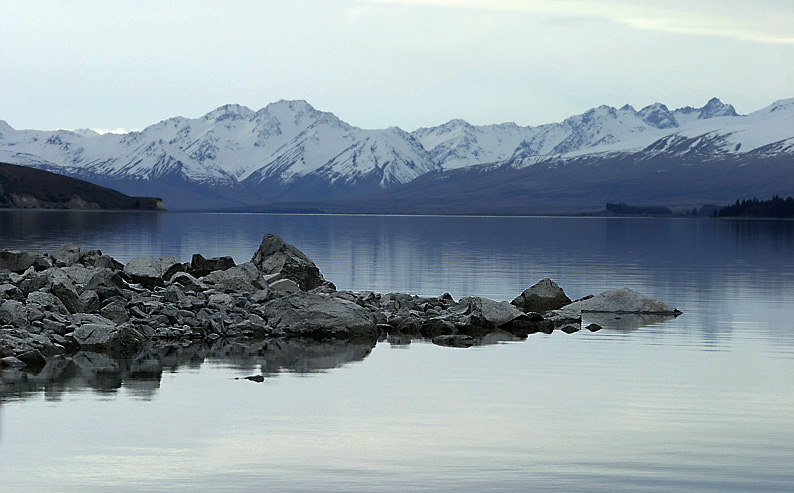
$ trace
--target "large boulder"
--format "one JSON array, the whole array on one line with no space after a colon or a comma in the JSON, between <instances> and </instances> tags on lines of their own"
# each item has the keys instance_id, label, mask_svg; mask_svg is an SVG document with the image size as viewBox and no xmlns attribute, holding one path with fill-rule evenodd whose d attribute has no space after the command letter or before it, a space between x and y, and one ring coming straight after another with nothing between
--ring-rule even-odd
<instances>
[{"instance_id":1,"label":"large boulder","mask_svg":"<svg viewBox=\"0 0 794 493\"><path fill-rule=\"evenodd\" d=\"M170 281L170 286L181 286L185 290L191 290L197 293L208 289L208 286L204 284L192 275L186 272L182 272L174 274Z\"/></svg>"},{"instance_id":2,"label":"large boulder","mask_svg":"<svg viewBox=\"0 0 794 493\"><path fill-rule=\"evenodd\" d=\"M0 250L0 271L5 270L17 273L21 273L33 265L37 258L37 256L28 252L24 252L4 250Z\"/></svg>"},{"instance_id":3,"label":"large boulder","mask_svg":"<svg viewBox=\"0 0 794 493\"><path fill-rule=\"evenodd\" d=\"M235 263L232 257L228 256L208 258L208 259L199 254L193 254L189 268L189 272L196 277L202 277L215 271L228 269L234 267Z\"/></svg>"},{"instance_id":4,"label":"large boulder","mask_svg":"<svg viewBox=\"0 0 794 493\"><path fill-rule=\"evenodd\" d=\"M53 294L42 291L34 291L27 295L26 302L27 306L32 307L36 307L42 311L48 313L55 312L66 316L69 312L67 308L59 298Z\"/></svg>"},{"instance_id":5,"label":"large boulder","mask_svg":"<svg viewBox=\"0 0 794 493\"><path fill-rule=\"evenodd\" d=\"M123 271L129 278L150 290L155 287L164 285L164 280L167 280L182 267L176 259L172 257L162 257L156 260L151 256L144 256L131 259L124 267Z\"/></svg>"},{"instance_id":6,"label":"large boulder","mask_svg":"<svg viewBox=\"0 0 794 493\"><path fill-rule=\"evenodd\" d=\"M3 283L5 284L0 284L0 300L11 299L11 300L24 301L25 298L24 295L20 289L12 284L8 283Z\"/></svg>"},{"instance_id":7,"label":"large boulder","mask_svg":"<svg viewBox=\"0 0 794 493\"><path fill-rule=\"evenodd\" d=\"M98 295L101 301L121 294L124 283L122 278L118 272L109 268L96 268L96 270L88 281L86 288L95 291Z\"/></svg>"},{"instance_id":8,"label":"large boulder","mask_svg":"<svg viewBox=\"0 0 794 493\"><path fill-rule=\"evenodd\" d=\"M571 303L572 302L557 283L550 279L544 278L534 285L527 289L512 301L511 304L516 306L524 312L528 312L545 313L546 311L559 309Z\"/></svg>"},{"instance_id":9,"label":"large boulder","mask_svg":"<svg viewBox=\"0 0 794 493\"><path fill-rule=\"evenodd\" d=\"M481 335L501 327L505 327L518 318L525 317L524 313L510 303L502 301L496 301L480 297L464 297L457 304L449 308L440 318L454 324L459 333L471 335Z\"/></svg>"},{"instance_id":10,"label":"large boulder","mask_svg":"<svg viewBox=\"0 0 794 493\"><path fill-rule=\"evenodd\" d=\"M83 305L76 288L73 282L63 270L59 268L50 268L45 272L49 281L49 289L52 294L59 298L70 313L76 313L82 311Z\"/></svg>"},{"instance_id":11,"label":"large boulder","mask_svg":"<svg viewBox=\"0 0 794 493\"><path fill-rule=\"evenodd\" d=\"M117 354L132 353L136 351L144 340L144 336L134 328L126 325L116 326L111 323L86 323L79 326L72 334L75 341L84 349L89 349L102 350Z\"/></svg>"},{"instance_id":12,"label":"large boulder","mask_svg":"<svg viewBox=\"0 0 794 493\"><path fill-rule=\"evenodd\" d=\"M682 312L670 305L643 295L629 288L618 289L606 291L598 295L572 303L558 310L551 311L546 314L546 318L557 323L567 323L575 321L580 322L584 313L624 315L630 314L635 315L652 315L668 317L679 316Z\"/></svg>"},{"instance_id":13,"label":"large boulder","mask_svg":"<svg viewBox=\"0 0 794 493\"><path fill-rule=\"evenodd\" d=\"M27 328L28 324L27 311L25 306L22 302L14 300L5 300L0 302L0 325L5 324L11 325L17 328Z\"/></svg>"},{"instance_id":14,"label":"large boulder","mask_svg":"<svg viewBox=\"0 0 794 493\"><path fill-rule=\"evenodd\" d=\"M350 301L331 296L313 293L299 292L267 302L263 307L263 311L270 326L280 330L289 335L297 335L321 338L377 338L378 330L373 316L368 310Z\"/></svg>"},{"instance_id":15,"label":"large boulder","mask_svg":"<svg viewBox=\"0 0 794 493\"><path fill-rule=\"evenodd\" d=\"M50 257L56 267L65 267L73 265L79 261L81 252L79 246L73 243L66 243L56 248L50 255Z\"/></svg>"},{"instance_id":16,"label":"large boulder","mask_svg":"<svg viewBox=\"0 0 794 493\"><path fill-rule=\"evenodd\" d=\"M308 291L327 284L314 262L295 247L284 242L279 236L272 234L265 234L259 247L250 261L262 272L267 275L274 275L275 277L270 279L271 282L280 278L285 278L295 281L303 291Z\"/></svg>"},{"instance_id":17,"label":"large boulder","mask_svg":"<svg viewBox=\"0 0 794 493\"><path fill-rule=\"evenodd\" d=\"M224 270L213 271L202 278L201 281L205 283L222 289L228 292L251 293L267 287L267 283L262 274L250 261L246 263L228 268Z\"/></svg>"}]
</instances>

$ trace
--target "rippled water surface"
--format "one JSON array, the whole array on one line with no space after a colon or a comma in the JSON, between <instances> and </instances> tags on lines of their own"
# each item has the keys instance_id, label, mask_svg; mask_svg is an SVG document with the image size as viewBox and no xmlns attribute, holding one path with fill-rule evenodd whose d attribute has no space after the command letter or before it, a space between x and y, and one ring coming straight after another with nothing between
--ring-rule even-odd
<instances>
[{"instance_id":1,"label":"rippled water surface","mask_svg":"<svg viewBox=\"0 0 794 493\"><path fill-rule=\"evenodd\" d=\"M410 292L423 295L483 296L508 301L542 277L553 277L572 298L625 286L677 306L685 315L637 330L536 334L522 340L455 350L420 341L381 341L378 345L277 341L256 347L214 345L154 351L130 364L89 353L67 365L33 374L3 372L0 398L0 491L167 491L172 490L279 491L792 491L794 480L794 222L661 219L324 216L188 214L146 214L0 211L0 248L49 251L66 240L100 250L124 262L140 254L171 255L188 262L192 254L232 255L238 263L249 260L265 232L276 233L305 252L340 289ZM262 374L262 383L234 378Z\"/></svg>"}]
</instances>

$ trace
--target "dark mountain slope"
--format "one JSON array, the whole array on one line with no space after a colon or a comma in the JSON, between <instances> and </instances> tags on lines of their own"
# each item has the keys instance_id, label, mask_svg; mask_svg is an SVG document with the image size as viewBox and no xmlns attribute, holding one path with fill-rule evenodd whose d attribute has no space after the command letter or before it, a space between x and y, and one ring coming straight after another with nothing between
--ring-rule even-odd
<instances>
[{"instance_id":1,"label":"dark mountain slope","mask_svg":"<svg viewBox=\"0 0 794 493\"><path fill-rule=\"evenodd\" d=\"M292 208L310 207L327 212L463 214L560 214L602 210L606 202L623 202L638 205L657 205L675 208L690 208L707 203L728 204L740 197L794 193L794 158L789 155L765 155L762 151L740 155L725 155L691 164L694 160L673 156L648 156L643 153L623 154L547 160L517 169L513 162L467 167L440 173L429 173L410 182L366 199L307 204L289 204Z\"/></svg>"},{"instance_id":2,"label":"dark mountain slope","mask_svg":"<svg viewBox=\"0 0 794 493\"><path fill-rule=\"evenodd\" d=\"M162 199L149 197L131 197L110 189L102 187L80 180L24 166L0 163L0 208L74 209L109 210L146 210L151 211L164 210Z\"/></svg>"}]
</instances>

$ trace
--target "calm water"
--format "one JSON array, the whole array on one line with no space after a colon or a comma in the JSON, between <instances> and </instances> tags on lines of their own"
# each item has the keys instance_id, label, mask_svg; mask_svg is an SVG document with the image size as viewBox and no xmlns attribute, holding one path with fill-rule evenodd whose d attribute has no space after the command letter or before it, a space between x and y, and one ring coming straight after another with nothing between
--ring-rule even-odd
<instances>
[{"instance_id":1,"label":"calm water","mask_svg":"<svg viewBox=\"0 0 794 493\"><path fill-rule=\"evenodd\" d=\"M537 334L524 341L455 350L417 341L407 345L384 341L372 347L290 341L257 348L218 346L154 352L129 366L89 354L69 366L37 375L4 374L0 397L0 491L278 490L297 491L792 491L794 477L794 222L576 218L490 218L0 212L0 248L48 251L68 240L126 261L140 254L171 255L187 262L192 254L232 255L238 263L249 259L265 232L276 233L305 252L340 289L410 292L423 295L484 296L507 301L544 276L556 279L572 298L625 285L674 305L685 313L680 318L638 330ZM252 374L266 375L262 384L233 378Z\"/></svg>"}]
</instances>

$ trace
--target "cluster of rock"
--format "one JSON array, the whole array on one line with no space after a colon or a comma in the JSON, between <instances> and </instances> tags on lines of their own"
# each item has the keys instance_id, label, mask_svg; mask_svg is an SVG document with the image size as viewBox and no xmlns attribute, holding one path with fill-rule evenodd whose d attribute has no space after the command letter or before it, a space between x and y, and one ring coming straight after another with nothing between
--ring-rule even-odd
<instances>
[{"instance_id":1,"label":"cluster of rock","mask_svg":"<svg viewBox=\"0 0 794 493\"><path fill-rule=\"evenodd\" d=\"M392 340L421 337L442 345L468 347L498 331L522 338L533 332L550 332L557 327L569 332L581 329L581 313L589 311L634 312L678 315L677 310L628 290L618 290L573 303L555 283L546 278L509 303L472 296L455 301L450 294L429 298L405 294L339 291L323 278L317 266L304 254L275 235L266 234L250 262L237 265L231 257L206 258L196 253L188 264L171 257L137 257L124 265L96 250L84 251L74 244L66 244L47 254L0 250L0 366L40 367L52 356L84 350L132 357L146 341L180 343L226 339L252 340L293 337L375 341L384 334Z\"/></svg>"}]
</instances>

